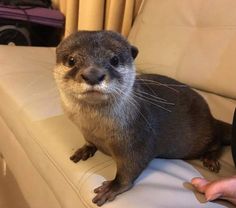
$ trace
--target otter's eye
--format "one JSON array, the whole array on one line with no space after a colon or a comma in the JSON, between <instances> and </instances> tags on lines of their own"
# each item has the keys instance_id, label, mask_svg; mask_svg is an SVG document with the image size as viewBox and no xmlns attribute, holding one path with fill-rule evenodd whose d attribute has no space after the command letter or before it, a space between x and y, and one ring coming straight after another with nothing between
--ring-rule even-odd
<instances>
[{"instance_id":1,"label":"otter's eye","mask_svg":"<svg viewBox=\"0 0 236 208\"><path fill-rule=\"evenodd\" d=\"M110 64L115 67L117 67L119 63L119 58L117 56L113 56L110 60Z\"/></svg>"},{"instance_id":2,"label":"otter's eye","mask_svg":"<svg viewBox=\"0 0 236 208\"><path fill-rule=\"evenodd\" d=\"M73 57L69 57L68 62L67 63L69 67L73 67L74 66L76 62L74 58Z\"/></svg>"}]
</instances>

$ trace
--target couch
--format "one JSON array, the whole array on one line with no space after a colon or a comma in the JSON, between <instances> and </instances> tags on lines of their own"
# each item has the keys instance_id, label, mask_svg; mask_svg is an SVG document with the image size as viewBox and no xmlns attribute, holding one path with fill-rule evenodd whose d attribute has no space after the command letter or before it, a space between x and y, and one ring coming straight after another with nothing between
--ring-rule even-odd
<instances>
[{"instance_id":1,"label":"couch","mask_svg":"<svg viewBox=\"0 0 236 208\"><path fill-rule=\"evenodd\" d=\"M113 178L116 171L115 163L110 157L98 152L93 157L86 161L82 161L77 164L73 163L69 159L73 152L84 143L83 136L73 123L67 119L60 106L60 100L52 73L55 62L55 48L0 46L0 152L7 165L12 172L29 206L33 208L88 208L97 207L91 201L94 196L93 189L100 185L102 181ZM203 96L207 101L214 116L226 122L232 122L233 112L236 105L236 1L233 0L145 0L141 10L135 21L128 38L130 42L138 47L140 52L136 61L138 72L157 73L169 76L189 85ZM178 207L184 208L195 207L235 207L231 204L221 200L206 202L204 196L193 189L189 182L193 177L202 176L211 180L236 174L231 154L231 150L228 145L223 151L220 161L221 169L220 173L213 173L204 168L200 160L193 160L189 161L165 159L154 159L142 173L131 190L120 195L112 202L106 204L102 207L113 208L127 207L131 208Z\"/></svg>"}]
</instances>

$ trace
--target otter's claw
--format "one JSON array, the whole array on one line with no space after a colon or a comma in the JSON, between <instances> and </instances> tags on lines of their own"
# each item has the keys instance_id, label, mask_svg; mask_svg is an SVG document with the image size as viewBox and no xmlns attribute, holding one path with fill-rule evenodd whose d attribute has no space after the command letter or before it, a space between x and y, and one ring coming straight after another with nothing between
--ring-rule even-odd
<instances>
[{"instance_id":1,"label":"otter's claw","mask_svg":"<svg viewBox=\"0 0 236 208\"><path fill-rule=\"evenodd\" d=\"M88 158L93 156L97 150L98 149L94 146L84 145L84 146L76 151L70 158L73 162L77 163L78 162L82 159L83 160L87 160Z\"/></svg>"},{"instance_id":2,"label":"otter's claw","mask_svg":"<svg viewBox=\"0 0 236 208\"><path fill-rule=\"evenodd\" d=\"M205 158L203 158L203 166L209 169L210 171L218 173L219 172L221 167L219 162L220 161L211 159Z\"/></svg>"},{"instance_id":3,"label":"otter's claw","mask_svg":"<svg viewBox=\"0 0 236 208\"><path fill-rule=\"evenodd\" d=\"M110 201L114 200L117 195L121 193L126 191L132 187L132 185L122 185L114 180L112 181L106 181L101 184L103 185L99 187L94 190L94 191L97 195L94 197L92 201L99 206L102 206L106 201Z\"/></svg>"}]
</instances>

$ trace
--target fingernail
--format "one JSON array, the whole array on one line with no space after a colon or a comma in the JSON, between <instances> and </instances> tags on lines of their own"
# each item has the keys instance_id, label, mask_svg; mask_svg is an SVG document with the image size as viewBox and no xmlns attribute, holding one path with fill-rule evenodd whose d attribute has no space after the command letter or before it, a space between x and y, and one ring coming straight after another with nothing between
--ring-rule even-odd
<instances>
[{"instance_id":1,"label":"fingernail","mask_svg":"<svg viewBox=\"0 0 236 208\"><path fill-rule=\"evenodd\" d=\"M195 181L193 181L195 182L191 181L191 184L195 186L197 186L199 183Z\"/></svg>"},{"instance_id":2,"label":"fingernail","mask_svg":"<svg viewBox=\"0 0 236 208\"><path fill-rule=\"evenodd\" d=\"M216 199L222 196L222 194L220 193L216 193L218 194L214 194L206 197L207 202L208 201L211 201Z\"/></svg>"},{"instance_id":3,"label":"fingernail","mask_svg":"<svg viewBox=\"0 0 236 208\"><path fill-rule=\"evenodd\" d=\"M202 186L208 183L209 182L205 179L199 178L197 180L193 180L192 179L191 184L196 187Z\"/></svg>"}]
</instances>

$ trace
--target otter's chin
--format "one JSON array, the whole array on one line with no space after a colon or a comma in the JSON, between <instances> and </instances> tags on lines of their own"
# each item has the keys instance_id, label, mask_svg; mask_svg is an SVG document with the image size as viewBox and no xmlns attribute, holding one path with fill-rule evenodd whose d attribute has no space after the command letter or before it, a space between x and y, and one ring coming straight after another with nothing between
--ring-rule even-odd
<instances>
[{"instance_id":1,"label":"otter's chin","mask_svg":"<svg viewBox=\"0 0 236 208\"><path fill-rule=\"evenodd\" d=\"M89 104L100 104L106 102L108 100L109 96L108 94L98 91L89 91L82 93L80 97L80 100L84 100L82 101L85 102Z\"/></svg>"}]
</instances>

